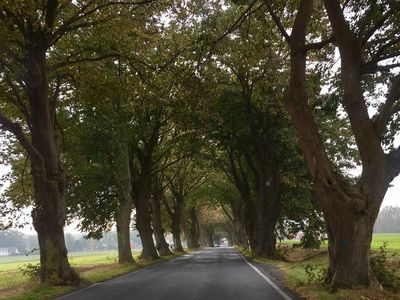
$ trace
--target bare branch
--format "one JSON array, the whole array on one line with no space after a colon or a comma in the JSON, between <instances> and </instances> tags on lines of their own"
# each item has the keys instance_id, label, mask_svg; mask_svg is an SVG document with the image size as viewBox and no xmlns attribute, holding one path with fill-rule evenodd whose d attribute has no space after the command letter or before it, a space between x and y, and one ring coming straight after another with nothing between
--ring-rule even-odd
<instances>
[{"instance_id":1,"label":"bare branch","mask_svg":"<svg viewBox=\"0 0 400 300\"><path fill-rule=\"evenodd\" d=\"M400 147L398 147L398 148L392 151L388 154L386 155L388 162L388 167L389 165L391 170L390 175L392 180L399 175L400 171Z\"/></svg>"},{"instance_id":2,"label":"bare branch","mask_svg":"<svg viewBox=\"0 0 400 300\"><path fill-rule=\"evenodd\" d=\"M306 51L311 50L319 50L323 48L325 46L329 44L334 42L335 40L335 38L333 36L325 40L319 42L311 43L305 45L305 49Z\"/></svg>"},{"instance_id":3,"label":"bare branch","mask_svg":"<svg viewBox=\"0 0 400 300\"><path fill-rule=\"evenodd\" d=\"M373 34L378 30L379 30L390 17L394 12L399 9L399 7L395 5L393 7L384 13L381 17L375 24L375 25L370 28L362 35L362 33L359 34L361 34L360 37L363 45L364 44L373 36Z\"/></svg>"},{"instance_id":4,"label":"bare branch","mask_svg":"<svg viewBox=\"0 0 400 300\"><path fill-rule=\"evenodd\" d=\"M269 12L272 18L278 29L287 42L289 43L290 39L290 37L283 25L278 15L275 13L269 0L264 0L265 5L266 4L268 12Z\"/></svg>"},{"instance_id":5,"label":"bare branch","mask_svg":"<svg viewBox=\"0 0 400 300\"><path fill-rule=\"evenodd\" d=\"M69 60L54 64L50 66L49 67L49 71L54 71L67 66L79 63L89 62L93 62L100 61L107 58L114 57L119 57L119 54L109 54L105 55L96 57L89 58L91 57L86 57L74 60Z\"/></svg>"},{"instance_id":6,"label":"bare branch","mask_svg":"<svg viewBox=\"0 0 400 300\"><path fill-rule=\"evenodd\" d=\"M394 112L393 108L395 103L400 99L400 75L398 75L392 79L392 83L385 102L381 110L378 114L374 116L374 126L377 133L379 137L383 137L382 136L389 121Z\"/></svg>"},{"instance_id":7,"label":"bare branch","mask_svg":"<svg viewBox=\"0 0 400 300\"><path fill-rule=\"evenodd\" d=\"M33 145L29 139L27 137L23 131L21 125L13 122L8 118L0 111L0 128L2 128L10 132L15 136L22 146L28 153L31 157L32 158L32 162L35 163L38 167L43 168L43 159L41 155Z\"/></svg>"}]
</instances>

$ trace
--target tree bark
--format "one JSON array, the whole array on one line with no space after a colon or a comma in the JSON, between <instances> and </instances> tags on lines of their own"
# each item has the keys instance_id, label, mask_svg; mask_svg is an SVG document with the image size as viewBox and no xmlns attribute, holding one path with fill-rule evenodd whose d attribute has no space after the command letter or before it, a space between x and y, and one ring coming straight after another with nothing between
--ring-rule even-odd
<instances>
[{"instance_id":1,"label":"tree bark","mask_svg":"<svg viewBox=\"0 0 400 300\"><path fill-rule=\"evenodd\" d=\"M147 157L142 157L141 162L139 178L136 187L135 207L136 209L136 227L139 233L142 243L143 250L142 251L141 258L148 259L154 259L159 257L156 248L154 244L153 236L153 232L151 226L150 206L151 192L151 157Z\"/></svg>"},{"instance_id":2,"label":"tree bark","mask_svg":"<svg viewBox=\"0 0 400 300\"><path fill-rule=\"evenodd\" d=\"M243 225L241 221L235 218L234 217L232 227L233 225L233 230L232 243L235 245L241 246L245 246L247 245L245 231L243 227Z\"/></svg>"},{"instance_id":3,"label":"tree bark","mask_svg":"<svg viewBox=\"0 0 400 300\"><path fill-rule=\"evenodd\" d=\"M257 220L256 236L257 238L255 247L252 251L258 256L262 256L267 257L274 256L276 251L276 241L275 228L281 211L279 187L280 182L279 181L278 171L269 162L269 167L265 161L261 161L259 166L260 167L257 200L256 206L257 206L256 212Z\"/></svg>"},{"instance_id":4,"label":"tree bark","mask_svg":"<svg viewBox=\"0 0 400 300\"><path fill-rule=\"evenodd\" d=\"M130 240L130 232L131 214L133 205L132 200L128 198L129 199L120 199L118 206L118 212L116 220L117 233L118 251L118 262L121 264L134 263L134 260L132 254Z\"/></svg>"},{"instance_id":5,"label":"tree bark","mask_svg":"<svg viewBox=\"0 0 400 300\"><path fill-rule=\"evenodd\" d=\"M181 218L179 209L175 211L171 221L172 222L171 227L171 232L173 236L174 244L174 252L184 252L184 250L182 246L181 235Z\"/></svg>"},{"instance_id":6,"label":"tree bark","mask_svg":"<svg viewBox=\"0 0 400 300\"><path fill-rule=\"evenodd\" d=\"M141 258L146 259L153 259L158 258L157 250L154 244L153 237L153 232L151 226L150 209L149 204L149 200L148 196L143 198L139 198L136 205L136 226L140 236L142 244L143 249L142 251Z\"/></svg>"},{"instance_id":7,"label":"tree bark","mask_svg":"<svg viewBox=\"0 0 400 300\"><path fill-rule=\"evenodd\" d=\"M205 229L205 242L207 247L214 247L214 229L210 226Z\"/></svg>"},{"instance_id":8,"label":"tree bark","mask_svg":"<svg viewBox=\"0 0 400 300\"><path fill-rule=\"evenodd\" d=\"M132 254L130 240L130 231L131 217L133 205L132 196L132 187L131 182L132 178L130 166L130 158L129 147L122 146L119 155L114 156L114 160L110 159L110 169L117 187L118 193L118 210L116 216L117 239L118 247L118 260L120 264L129 263L135 263Z\"/></svg>"},{"instance_id":9,"label":"tree bark","mask_svg":"<svg viewBox=\"0 0 400 300\"><path fill-rule=\"evenodd\" d=\"M50 104L48 93L48 78L46 60L46 48L30 49L26 59L26 67L27 71L26 78L27 90L30 104L31 116L30 120L32 145L39 155L31 157L32 173L35 204L32 213L34 227L38 234L40 250L40 279L41 283L58 284L69 284L79 282L79 277L70 266L68 261L63 230L66 218L65 207L65 174L61 162L55 127L55 109L54 104Z\"/></svg>"},{"instance_id":10,"label":"tree bark","mask_svg":"<svg viewBox=\"0 0 400 300\"><path fill-rule=\"evenodd\" d=\"M189 210L189 220L185 222L185 220L182 225L183 225L184 232L187 244L188 249L195 249L200 247L199 240L199 227L197 215L196 211L194 207L190 207Z\"/></svg>"},{"instance_id":11,"label":"tree bark","mask_svg":"<svg viewBox=\"0 0 400 300\"><path fill-rule=\"evenodd\" d=\"M156 178L153 188L153 196L151 200L152 211L153 221L153 227L156 243L156 247L160 256L167 256L172 255L169 245L166 241L164 235L164 230L162 225L161 214L161 197L163 197L161 189Z\"/></svg>"},{"instance_id":12,"label":"tree bark","mask_svg":"<svg viewBox=\"0 0 400 300\"><path fill-rule=\"evenodd\" d=\"M325 208L326 224L328 236L329 267L328 272L328 281L334 287L351 287L357 285L370 285L373 279L369 263L369 253L372 236L374 220L370 218L366 215L357 213L351 208L346 205L337 205L338 199L336 198L330 206L329 209Z\"/></svg>"}]
</instances>

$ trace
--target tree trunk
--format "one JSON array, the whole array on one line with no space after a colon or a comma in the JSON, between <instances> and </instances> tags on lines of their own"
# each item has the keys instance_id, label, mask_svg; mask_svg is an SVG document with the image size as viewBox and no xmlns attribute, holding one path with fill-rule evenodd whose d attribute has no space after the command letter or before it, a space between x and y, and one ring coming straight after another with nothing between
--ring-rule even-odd
<instances>
[{"instance_id":1,"label":"tree trunk","mask_svg":"<svg viewBox=\"0 0 400 300\"><path fill-rule=\"evenodd\" d=\"M373 228L373 222L371 223L366 216L359 216L339 208L335 213L335 217L326 215L326 219L328 236L329 266L328 274L332 287L350 287L361 284L367 286L371 284L371 272L369 264L369 254Z\"/></svg>"},{"instance_id":2,"label":"tree trunk","mask_svg":"<svg viewBox=\"0 0 400 300\"><path fill-rule=\"evenodd\" d=\"M255 247L253 251L256 255L266 257L274 256L276 251L276 240L275 229L280 213L280 203L278 171L270 164L268 170L264 162L264 166L260 166L261 170L259 176L260 180L257 198L257 208L256 212L257 220L257 238Z\"/></svg>"},{"instance_id":3,"label":"tree trunk","mask_svg":"<svg viewBox=\"0 0 400 300\"><path fill-rule=\"evenodd\" d=\"M118 191L118 209L116 217L117 236L118 248L118 259L119 263L135 263L132 254L130 240L130 231L131 217L133 205L132 193L130 162L130 157L129 148L125 146L121 148L120 155L116 155L114 161L110 161L110 166Z\"/></svg>"},{"instance_id":4,"label":"tree trunk","mask_svg":"<svg viewBox=\"0 0 400 300\"><path fill-rule=\"evenodd\" d=\"M179 212L175 211L172 220L171 228L171 232L173 236L174 244L174 252L184 252L184 250L182 246L181 237L181 228L180 224L181 219L179 215Z\"/></svg>"},{"instance_id":5,"label":"tree trunk","mask_svg":"<svg viewBox=\"0 0 400 300\"><path fill-rule=\"evenodd\" d=\"M324 213L328 237L328 243L329 265L327 282L330 282L332 287L350 287L360 285L368 286L377 281L370 268L369 259L369 255L374 223L379 211L379 207L370 206L368 211L362 203L373 203L364 197L361 191L346 183L335 183L333 179L330 184L331 189L317 189L317 195L322 201L322 209ZM383 198L385 189L376 188L370 196ZM356 205L356 199L361 202Z\"/></svg>"},{"instance_id":6,"label":"tree trunk","mask_svg":"<svg viewBox=\"0 0 400 300\"><path fill-rule=\"evenodd\" d=\"M151 227L151 223L149 202L149 198L146 197L145 199L138 199L136 207L136 226L140 236L142 244L143 249L142 251L141 258L148 259L153 259L158 258L157 250L154 244L153 237L153 232Z\"/></svg>"},{"instance_id":7,"label":"tree trunk","mask_svg":"<svg viewBox=\"0 0 400 300\"><path fill-rule=\"evenodd\" d=\"M79 278L77 274L69 265L65 243L63 228L65 220L63 201L62 196L56 191L57 189L52 183L48 183L47 187L38 186L35 182L35 199L46 199L46 205L36 205L32 212L33 222L34 227L38 235L39 246L40 250L40 282L55 285L66 285L79 283ZM34 177L34 182L38 181Z\"/></svg>"},{"instance_id":8,"label":"tree trunk","mask_svg":"<svg viewBox=\"0 0 400 300\"><path fill-rule=\"evenodd\" d=\"M166 241L164 235L164 230L162 226L161 213L161 202L160 198L162 195L156 181L153 187L153 196L151 201L152 209L153 223L153 227L156 243L156 247L158 251L160 256L168 256L173 254L170 250L169 245Z\"/></svg>"},{"instance_id":9,"label":"tree trunk","mask_svg":"<svg viewBox=\"0 0 400 300\"><path fill-rule=\"evenodd\" d=\"M79 281L78 276L69 265L63 230L66 218L65 209L65 175L61 163L55 128L55 106L51 105L48 96L48 81L46 61L46 52L35 49L28 55L27 70L27 88L31 111L31 129L32 146L37 150L36 156L31 156L32 172L34 191L34 207L32 214L34 227L38 234L40 250L40 279L41 283L58 284L71 284Z\"/></svg>"},{"instance_id":10,"label":"tree trunk","mask_svg":"<svg viewBox=\"0 0 400 300\"><path fill-rule=\"evenodd\" d=\"M131 199L120 199L118 207L118 212L116 220L117 233L118 247L118 261L120 264L129 263L134 263L134 261L130 245L130 225L132 208L133 204Z\"/></svg>"},{"instance_id":11,"label":"tree trunk","mask_svg":"<svg viewBox=\"0 0 400 300\"><path fill-rule=\"evenodd\" d=\"M207 228L206 227L205 234L205 238L206 246L209 247L214 247L214 231L212 227L211 226Z\"/></svg>"},{"instance_id":12,"label":"tree trunk","mask_svg":"<svg viewBox=\"0 0 400 300\"><path fill-rule=\"evenodd\" d=\"M235 218L233 220L233 232L232 243L239 246L246 246L247 244L246 240L245 231L243 227L243 225L240 220L239 220Z\"/></svg>"},{"instance_id":13,"label":"tree trunk","mask_svg":"<svg viewBox=\"0 0 400 300\"><path fill-rule=\"evenodd\" d=\"M141 240L143 249L142 251L141 258L148 259L154 259L159 257L156 248L154 244L153 236L153 232L151 226L150 206L151 192L151 154L149 157L145 157L141 159L141 169L136 187L135 208L136 206L136 227L139 233Z\"/></svg>"},{"instance_id":14,"label":"tree trunk","mask_svg":"<svg viewBox=\"0 0 400 300\"><path fill-rule=\"evenodd\" d=\"M199 240L199 228L197 216L196 211L194 207L190 207L192 208L189 208L189 221L183 223L184 231L187 243L187 247L190 249L195 249L200 247Z\"/></svg>"}]
</instances>

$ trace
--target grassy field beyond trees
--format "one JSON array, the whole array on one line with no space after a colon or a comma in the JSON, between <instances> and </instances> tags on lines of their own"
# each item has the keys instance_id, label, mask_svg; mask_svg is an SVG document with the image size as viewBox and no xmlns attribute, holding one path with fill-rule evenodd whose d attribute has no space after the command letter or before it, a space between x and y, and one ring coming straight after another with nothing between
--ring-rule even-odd
<instances>
[{"instance_id":1,"label":"grassy field beyond trees","mask_svg":"<svg viewBox=\"0 0 400 300\"><path fill-rule=\"evenodd\" d=\"M23 271L28 270L27 265L36 266L40 260L38 255L30 256L14 256L0 257L0 299L13 299L17 300L34 299L49 299L53 297L73 290L74 288L70 287L40 288L36 280L32 279L28 274L23 275ZM139 252L132 252L132 254L138 262L137 264L118 264L118 255L117 251L94 251L92 252L77 252L69 255L69 260L72 266L80 275L86 284L107 280L129 272L134 271L161 261L171 259L174 255L166 257L162 259L151 261L139 261Z\"/></svg>"}]
</instances>

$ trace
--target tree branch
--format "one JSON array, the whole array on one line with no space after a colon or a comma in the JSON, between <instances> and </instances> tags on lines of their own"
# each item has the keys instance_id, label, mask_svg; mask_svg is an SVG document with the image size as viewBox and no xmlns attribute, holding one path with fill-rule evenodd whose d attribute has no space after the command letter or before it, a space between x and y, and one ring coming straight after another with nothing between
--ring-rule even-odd
<instances>
[{"instance_id":1,"label":"tree branch","mask_svg":"<svg viewBox=\"0 0 400 300\"><path fill-rule=\"evenodd\" d=\"M71 65L79 63L92 62L100 61L107 58L114 57L119 57L119 54L115 54L117 53L113 54L109 54L97 57L91 57L93 58L88 57L80 58L80 59L64 61L59 63L54 64L50 66L49 67L49 71L55 71L61 68Z\"/></svg>"},{"instance_id":2,"label":"tree branch","mask_svg":"<svg viewBox=\"0 0 400 300\"><path fill-rule=\"evenodd\" d=\"M361 42L362 40L362 45L363 45L372 37L374 33L382 27L386 21L395 11L399 9L399 7L394 5L393 7L383 14L379 20L375 23L375 25L370 28L363 34L360 31Z\"/></svg>"},{"instance_id":3,"label":"tree branch","mask_svg":"<svg viewBox=\"0 0 400 300\"><path fill-rule=\"evenodd\" d=\"M374 126L377 133L380 138L381 138L390 119L393 114L393 109L394 105L400 98L400 75L396 75L392 80L391 86L389 91L387 95L385 103L384 103L380 112L374 116Z\"/></svg>"},{"instance_id":4,"label":"tree branch","mask_svg":"<svg viewBox=\"0 0 400 300\"><path fill-rule=\"evenodd\" d=\"M319 50L323 48L325 46L329 44L334 42L335 40L335 38L333 36L325 40L318 42L306 44L304 48L305 48L305 51L314 50Z\"/></svg>"},{"instance_id":5,"label":"tree branch","mask_svg":"<svg viewBox=\"0 0 400 300\"><path fill-rule=\"evenodd\" d=\"M20 124L16 123L13 122L9 119L0 111L0 126L4 129L10 132L15 136L22 146L27 152L31 157L33 163L39 167L43 169L43 159L41 155L33 145L31 142L24 133Z\"/></svg>"},{"instance_id":6,"label":"tree branch","mask_svg":"<svg viewBox=\"0 0 400 300\"><path fill-rule=\"evenodd\" d=\"M264 0L265 5L266 4L268 12L269 12L272 18L278 29L286 41L287 42L289 43L290 41L290 37L280 20L279 16L275 14L275 13L269 0Z\"/></svg>"},{"instance_id":7,"label":"tree branch","mask_svg":"<svg viewBox=\"0 0 400 300\"><path fill-rule=\"evenodd\" d=\"M71 26L78 21L83 19L95 13L104 8L116 5L137 5L137 6L149 4L156 1L154 0L145 0L141 1L107 1L106 3L97 5L94 8L88 9L92 4L98 1L90 1L86 4L81 7L77 12L62 24L53 34L50 40L52 45L62 36L67 32L76 29L75 25L72 30Z\"/></svg>"}]
</instances>

